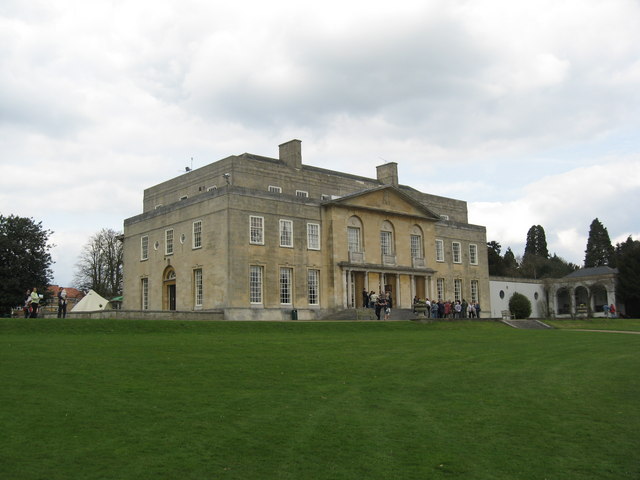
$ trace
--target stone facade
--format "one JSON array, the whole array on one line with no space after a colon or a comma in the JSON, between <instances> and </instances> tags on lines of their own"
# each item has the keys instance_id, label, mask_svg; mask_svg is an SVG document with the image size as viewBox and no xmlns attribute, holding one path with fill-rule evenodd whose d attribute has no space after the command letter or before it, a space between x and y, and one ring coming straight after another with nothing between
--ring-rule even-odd
<instances>
[{"instance_id":1,"label":"stone facade","mask_svg":"<svg viewBox=\"0 0 640 480\"><path fill-rule=\"evenodd\" d=\"M377 179L303 165L300 141L294 140L281 145L279 159L246 154L228 157L145 190L142 213L124 221L124 309L138 311L223 312L226 319L320 319L338 310L362 306L362 290L390 290L395 307L410 308L414 296L452 300L456 297L480 301L488 313L490 302L485 228L468 223L466 202L427 194L398 183L397 164L390 163L377 167Z\"/></svg>"}]
</instances>

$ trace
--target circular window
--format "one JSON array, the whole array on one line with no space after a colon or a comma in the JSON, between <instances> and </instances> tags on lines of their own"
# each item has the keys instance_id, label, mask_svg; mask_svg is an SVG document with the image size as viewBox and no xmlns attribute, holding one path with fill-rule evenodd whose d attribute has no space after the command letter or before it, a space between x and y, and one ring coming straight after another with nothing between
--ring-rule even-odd
<instances>
[{"instance_id":1,"label":"circular window","mask_svg":"<svg viewBox=\"0 0 640 480\"><path fill-rule=\"evenodd\" d=\"M538 300L539 296L538 292L535 292L534 295L534 299L537 300Z\"/></svg>"},{"instance_id":2,"label":"circular window","mask_svg":"<svg viewBox=\"0 0 640 480\"><path fill-rule=\"evenodd\" d=\"M184 244L184 243L186 239L186 235L183 233L182 235L181 233L180 239L180 243L183 244Z\"/></svg>"},{"instance_id":3,"label":"circular window","mask_svg":"<svg viewBox=\"0 0 640 480\"><path fill-rule=\"evenodd\" d=\"M499 293L500 298L503 299L504 299L505 293L502 289Z\"/></svg>"},{"instance_id":4,"label":"circular window","mask_svg":"<svg viewBox=\"0 0 640 480\"><path fill-rule=\"evenodd\" d=\"M157 240L154 244L154 250L158 250L159 246L159 242Z\"/></svg>"}]
</instances>

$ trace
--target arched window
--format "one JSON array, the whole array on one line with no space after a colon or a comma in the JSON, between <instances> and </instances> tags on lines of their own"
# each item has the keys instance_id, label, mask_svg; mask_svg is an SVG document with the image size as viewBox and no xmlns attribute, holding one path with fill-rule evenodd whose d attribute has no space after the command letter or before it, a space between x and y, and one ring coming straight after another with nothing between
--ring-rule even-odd
<instances>
[{"instance_id":1,"label":"arched window","mask_svg":"<svg viewBox=\"0 0 640 480\"><path fill-rule=\"evenodd\" d=\"M418 225L414 225L411 229L410 234L410 243L411 255L412 259L420 259L424 258L423 236L422 230Z\"/></svg>"},{"instance_id":2,"label":"arched window","mask_svg":"<svg viewBox=\"0 0 640 480\"><path fill-rule=\"evenodd\" d=\"M380 239L381 251L382 255L393 255L395 251L394 240L394 231L393 226L390 222L385 220L381 226L380 235Z\"/></svg>"},{"instance_id":3,"label":"arched window","mask_svg":"<svg viewBox=\"0 0 640 480\"><path fill-rule=\"evenodd\" d=\"M363 251L362 242L362 222L357 216L353 216L348 219L347 225L347 232L348 252L356 252L358 253Z\"/></svg>"}]
</instances>

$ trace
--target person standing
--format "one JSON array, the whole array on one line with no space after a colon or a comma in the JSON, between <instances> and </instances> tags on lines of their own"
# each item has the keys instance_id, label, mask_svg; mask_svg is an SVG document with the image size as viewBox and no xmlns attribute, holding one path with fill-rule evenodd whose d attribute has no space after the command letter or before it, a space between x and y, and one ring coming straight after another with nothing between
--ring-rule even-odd
<instances>
[{"instance_id":1,"label":"person standing","mask_svg":"<svg viewBox=\"0 0 640 480\"><path fill-rule=\"evenodd\" d=\"M32 290L30 297L31 301L31 318L37 318L38 310L39 306L40 298L37 292L37 288L35 286Z\"/></svg>"},{"instance_id":2,"label":"person standing","mask_svg":"<svg viewBox=\"0 0 640 480\"><path fill-rule=\"evenodd\" d=\"M380 297L379 306L380 304L380 310L384 316L384 320L388 320L390 311L389 304L388 300L384 294L383 293ZM379 312L378 314L378 320L379 318Z\"/></svg>"},{"instance_id":3,"label":"person standing","mask_svg":"<svg viewBox=\"0 0 640 480\"><path fill-rule=\"evenodd\" d=\"M57 318L66 318L67 300L67 295L66 290L61 287L60 286L58 293L58 307Z\"/></svg>"},{"instance_id":4,"label":"person standing","mask_svg":"<svg viewBox=\"0 0 640 480\"><path fill-rule=\"evenodd\" d=\"M375 313L377 320L380 320L380 315L382 307L383 302L386 303L386 299L381 295L376 295L375 309Z\"/></svg>"},{"instance_id":5,"label":"person standing","mask_svg":"<svg viewBox=\"0 0 640 480\"><path fill-rule=\"evenodd\" d=\"M479 302L476 302L475 305L475 310L476 318L480 318L481 307L480 306Z\"/></svg>"},{"instance_id":6,"label":"person standing","mask_svg":"<svg viewBox=\"0 0 640 480\"><path fill-rule=\"evenodd\" d=\"M24 317L25 318L29 318L31 314L31 291L27 288L26 293L25 302L23 307Z\"/></svg>"}]
</instances>

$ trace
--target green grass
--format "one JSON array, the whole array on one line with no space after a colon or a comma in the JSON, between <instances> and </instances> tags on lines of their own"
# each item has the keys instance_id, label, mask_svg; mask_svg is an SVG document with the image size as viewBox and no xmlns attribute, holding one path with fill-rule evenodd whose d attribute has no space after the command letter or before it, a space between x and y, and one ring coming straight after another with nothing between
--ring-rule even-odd
<instances>
[{"instance_id":1,"label":"green grass","mask_svg":"<svg viewBox=\"0 0 640 480\"><path fill-rule=\"evenodd\" d=\"M296 323L45 320L0 320L0 479L332 479L640 479L640 336L555 330L524 331L489 322L378 322Z\"/></svg>"},{"instance_id":2,"label":"green grass","mask_svg":"<svg viewBox=\"0 0 640 480\"><path fill-rule=\"evenodd\" d=\"M596 319L564 320L555 320L549 321L545 320L545 322L557 328L566 329L585 329L606 330L629 331L640 331L640 319L621 319L617 318L613 319L598 318Z\"/></svg>"}]
</instances>

